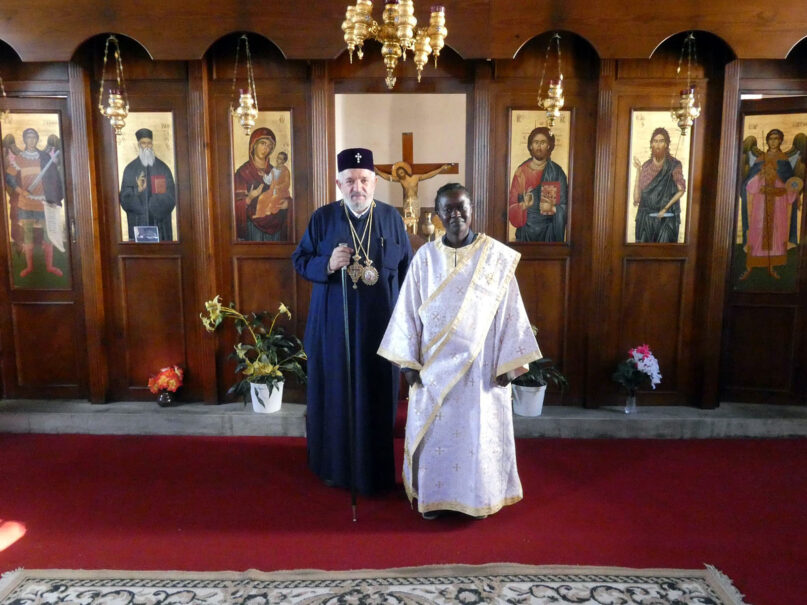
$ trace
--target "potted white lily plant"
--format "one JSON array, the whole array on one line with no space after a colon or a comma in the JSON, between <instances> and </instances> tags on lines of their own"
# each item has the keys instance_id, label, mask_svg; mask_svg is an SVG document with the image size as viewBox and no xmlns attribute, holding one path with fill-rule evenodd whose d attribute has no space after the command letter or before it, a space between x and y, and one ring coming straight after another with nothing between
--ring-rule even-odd
<instances>
[{"instance_id":1,"label":"potted white lily plant","mask_svg":"<svg viewBox=\"0 0 807 605\"><path fill-rule=\"evenodd\" d=\"M285 379L288 374L294 376L301 382L305 382L306 376L302 363L307 359L301 341L296 336L288 334L277 322L279 317L284 316L291 320L292 315L287 306L281 302L276 313L266 312L243 314L236 309L233 303L228 306L222 305L219 295L204 304L208 314L200 314L201 321L208 332L213 333L226 317L233 319L239 338L246 334L250 337L248 342L237 342L229 357L237 362L235 373L242 377L228 389L228 394L241 395L246 403L249 393L255 411L268 413L279 411Z\"/></svg>"}]
</instances>

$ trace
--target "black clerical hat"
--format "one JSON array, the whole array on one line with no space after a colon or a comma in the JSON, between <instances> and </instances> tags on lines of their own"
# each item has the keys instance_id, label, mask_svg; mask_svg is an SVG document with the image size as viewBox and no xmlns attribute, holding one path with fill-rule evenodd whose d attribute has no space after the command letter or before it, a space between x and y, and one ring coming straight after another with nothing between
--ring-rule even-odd
<instances>
[{"instance_id":1,"label":"black clerical hat","mask_svg":"<svg viewBox=\"0 0 807 605\"><path fill-rule=\"evenodd\" d=\"M153 140L153 134L152 130L146 128L142 128L137 130L135 134L136 138L138 141L143 138L148 138Z\"/></svg>"},{"instance_id":2,"label":"black clerical hat","mask_svg":"<svg viewBox=\"0 0 807 605\"><path fill-rule=\"evenodd\" d=\"M337 164L338 172L349 169L366 169L374 172L374 165L372 151L364 148L348 148L340 152L337 156Z\"/></svg>"}]
</instances>

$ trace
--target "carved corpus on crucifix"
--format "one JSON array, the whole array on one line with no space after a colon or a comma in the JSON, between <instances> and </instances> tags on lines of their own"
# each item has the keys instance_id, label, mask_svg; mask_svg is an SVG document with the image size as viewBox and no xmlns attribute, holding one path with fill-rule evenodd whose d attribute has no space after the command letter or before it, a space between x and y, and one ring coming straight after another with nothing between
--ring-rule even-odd
<instances>
[{"instance_id":1,"label":"carved corpus on crucifix","mask_svg":"<svg viewBox=\"0 0 807 605\"><path fill-rule=\"evenodd\" d=\"M420 181L428 179L440 174L458 174L458 167L456 163L424 163L416 164L413 160L413 133L402 133L402 160L389 165L383 164L375 164L375 171L380 177L388 181L401 183L403 191L403 213L404 221L407 231L416 235L421 206L418 197L418 185Z\"/></svg>"}]
</instances>

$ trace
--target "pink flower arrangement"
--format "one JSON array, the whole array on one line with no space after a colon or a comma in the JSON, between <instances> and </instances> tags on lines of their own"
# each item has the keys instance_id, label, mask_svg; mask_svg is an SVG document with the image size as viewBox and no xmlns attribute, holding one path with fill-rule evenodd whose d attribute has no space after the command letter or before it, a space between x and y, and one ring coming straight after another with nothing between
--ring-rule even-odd
<instances>
[{"instance_id":1,"label":"pink flower arrangement","mask_svg":"<svg viewBox=\"0 0 807 605\"><path fill-rule=\"evenodd\" d=\"M156 376L150 376L148 383L148 387L151 392L155 394L163 390L175 392L182 386L183 382L184 373L183 369L175 365L163 368L158 372Z\"/></svg>"},{"instance_id":2,"label":"pink flower arrangement","mask_svg":"<svg viewBox=\"0 0 807 605\"><path fill-rule=\"evenodd\" d=\"M627 389L632 395L648 379L653 390L661 381L662 376L660 371L658 362L647 343L628 350L629 357L618 364L617 369L612 378Z\"/></svg>"}]
</instances>

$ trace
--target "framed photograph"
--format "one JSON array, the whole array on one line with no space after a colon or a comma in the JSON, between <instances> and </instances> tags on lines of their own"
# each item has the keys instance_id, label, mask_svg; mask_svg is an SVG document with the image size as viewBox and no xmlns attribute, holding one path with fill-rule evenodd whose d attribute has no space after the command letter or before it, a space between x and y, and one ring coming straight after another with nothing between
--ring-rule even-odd
<instances>
[{"instance_id":1,"label":"framed photograph","mask_svg":"<svg viewBox=\"0 0 807 605\"><path fill-rule=\"evenodd\" d=\"M571 153L572 110L563 110L551 131L547 125L545 110L521 109L510 109L509 153L508 242L529 242L558 243L567 242L570 193L568 185Z\"/></svg>"},{"instance_id":2,"label":"framed photograph","mask_svg":"<svg viewBox=\"0 0 807 605\"><path fill-rule=\"evenodd\" d=\"M685 243L688 204L688 186L692 135L683 136L669 110L635 110L631 111L631 120L626 223L626 243Z\"/></svg>"},{"instance_id":3,"label":"framed photograph","mask_svg":"<svg viewBox=\"0 0 807 605\"><path fill-rule=\"evenodd\" d=\"M130 112L126 120L126 125L117 139L117 159L122 241L135 241L135 227L153 226L158 229L160 242L178 241L179 237L177 226L177 192L174 176L176 172L173 116L172 112Z\"/></svg>"},{"instance_id":4,"label":"framed photograph","mask_svg":"<svg viewBox=\"0 0 807 605\"><path fill-rule=\"evenodd\" d=\"M65 185L61 126L59 113L26 113L9 111L0 122L0 133L2 137L2 166L4 171L5 195L7 205L10 272L13 288L36 289L69 289L71 285L69 250L66 228Z\"/></svg>"},{"instance_id":5,"label":"framed photograph","mask_svg":"<svg viewBox=\"0 0 807 605\"><path fill-rule=\"evenodd\" d=\"M795 292L797 288L799 249L803 219L803 196L807 147L807 113L747 113L743 115L736 230L732 266L732 284L736 291Z\"/></svg>"},{"instance_id":6,"label":"framed photograph","mask_svg":"<svg viewBox=\"0 0 807 605\"><path fill-rule=\"evenodd\" d=\"M285 242L290 240L293 194L292 119L292 111L260 111L255 126L248 136L239 124L237 116L231 116L231 124L233 171L235 239L241 241Z\"/></svg>"},{"instance_id":7,"label":"framed photograph","mask_svg":"<svg viewBox=\"0 0 807 605\"><path fill-rule=\"evenodd\" d=\"M156 243L160 241L159 228L156 226L134 226L134 241L138 243Z\"/></svg>"}]
</instances>

